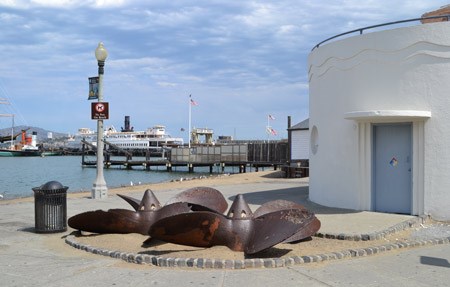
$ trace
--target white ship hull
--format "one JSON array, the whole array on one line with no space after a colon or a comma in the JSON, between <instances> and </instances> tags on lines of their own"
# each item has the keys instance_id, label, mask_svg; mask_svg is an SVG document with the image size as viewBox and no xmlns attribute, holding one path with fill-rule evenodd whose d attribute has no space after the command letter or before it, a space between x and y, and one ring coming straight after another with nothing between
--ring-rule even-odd
<instances>
[{"instance_id":1,"label":"white ship hull","mask_svg":"<svg viewBox=\"0 0 450 287\"><path fill-rule=\"evenodd\" d=\"M146 131L133 131L121 132L117 131L112 127L108 128L104 133L104 140L106 144L110 144L114 147L126 150L140 150L161 151L164 149L169 149L173 147L183 146L183 139L172 137L166 134L164 126L156 126L151 128ZM95 132L89 129L82 128L84 129L79 129L79 133L73 137L69 146L74 147L81 147L82 142L83 140L95 146L97 145L97 137Z\"/></svg>"}]
</instances>

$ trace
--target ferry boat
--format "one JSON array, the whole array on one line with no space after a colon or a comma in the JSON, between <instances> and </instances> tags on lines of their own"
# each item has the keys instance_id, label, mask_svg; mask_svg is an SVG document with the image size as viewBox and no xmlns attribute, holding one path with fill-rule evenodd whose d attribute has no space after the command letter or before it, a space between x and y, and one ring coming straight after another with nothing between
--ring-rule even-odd
<instances>
[{"instance_id":1,"label":"ferry boat","mask_svg":"<svg viewBox=\"0 0 450 287\"><path fill-rule=\"evenodd\" d=\"M125 127L118 131L112 126L106 128L103 135L105 143L110 145L115 148L126 150L148 150L151 152L161 152L164 150L174 147L182 146L184 142L182 138L171 137L166 131L165 126L161 125L156 125L144 131L134 131L134 128L130 126L129 116L125 116ZM97 146L97 136L96 132L88 128L80 128L76 136L71 141L79 144L83 140L92 145Z\"/></svg>"}]
</instances>

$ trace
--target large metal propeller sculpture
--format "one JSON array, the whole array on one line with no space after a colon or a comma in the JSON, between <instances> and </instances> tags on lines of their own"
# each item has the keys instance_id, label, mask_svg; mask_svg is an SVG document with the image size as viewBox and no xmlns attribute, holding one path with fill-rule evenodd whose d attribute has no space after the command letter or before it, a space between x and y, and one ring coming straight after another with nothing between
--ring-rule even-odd
<instances>
[{"instance_id":1,"label":"large metal propeller sculpture","mask_svg":"<svg viewBox=\"0 0 450 287\"><path fill-rule=\"evenodd\" d=\"M196 187L182 192L172 199L163 207L151 190L146 190L141 201L122 195L118 195L133 207L135 211L124 209L110 209L106 211L99 210L86 212L71 217L68 221L69 226L75 229L89 232L100 233L117 233L121 234L132 233L139 233L147 236L151 225L160 219L173 215L198 210L212 210L224 212L228 205L224 197L218 190L207 187Z\"/></svg>"},{"instance_id":2,"label":"large metal propeller sculpture","mask_svg":"<svg viewBox=\"0 0 450 287\"><path fill-rule=\"evenodd\" d=\"M242 251L248 254L253 254L283 242L293 242L302 240L315 234L320 229L320 222L313 213L297 203L283 200L270 201L262 205L253 213L241 194L237 195L227 214L223 214L228 206L222 194L216 189L205 187L199 187L184 191L169 201L165 206L161 206L152 191L147 190L141 201L127 196L119 195L133 207L135 211L120 209L111 209L106 212L100 210L82 213L70 218L68 223L72 228L97 233L140 233L162 241L185 245L201 247L209 247L217 245L224 245L234 251Z\"/></svg>"},{"instance_id":3,"label":"large metal propeller sculpture","mask_svg":"<svg viewBox=\"0 0 450 287\"><path fill-rule=\"evenodd\" d=\"M184 245L203 247L209 247L217 245L223 245L235 251L243 251L247 254L253 254L283 242L293 242L312 236L320 227L320 222L313 213L308 211L302 206L292 202L284 201L277 201L269 202L262 206L253 213L244 199L242 195L237 195L227 215L212 211L195 211L187 213L182 213L163 218L156 222L151 226L149 234L152 238L156 238L164 241Z\"/></svg>"}]
</instances>

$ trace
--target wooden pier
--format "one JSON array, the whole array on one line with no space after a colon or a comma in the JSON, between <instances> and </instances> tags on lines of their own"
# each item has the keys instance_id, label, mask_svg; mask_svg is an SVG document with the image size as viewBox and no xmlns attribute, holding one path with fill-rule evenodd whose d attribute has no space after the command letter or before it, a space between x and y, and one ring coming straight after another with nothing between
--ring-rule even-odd
<instances>
[{"instance_id":1,"label":"wooden pier","mask_svg":"<svg viewBox=\"0 0 450 287\"><path fill-rule=\"evenodd\" d=\"M111 157L111 152L105 149L104 168L118 167L127 169L140 168L149 171L153 168L162 168L167 171L170 172L179 167L185 167L189 173L194 172L197 167L208 167L211 174L215 168L223 173L226 167L237 167L240 173L245 173L248 168L257 171L261 169L270 167L276 170L285 165L286 160L281 158L277 158L277 155L286 153L277 151L274 144L263 147L257 147L247 144L237 144L235 145L209 146L198 146L190 148L174 148L168 153L166 158L151 158L149 154L143 159L134 160L130 152L124 151L123 156L119 159ZM96 167L96 160L87 160L83 154L82 159L82 166L87 167ZM109 143L105 142L106 146Z\"/></svg>"},{"instance_id":2,"label":"wooden pier","mask_svg":"<svg viewBox=\"0 0 450 287\"><path fill-rule=\"evenodd\" d=\"M189 173L193 173L197 167L209 167L209 173L214 173L214 168L218 168L223 173L226 167L235 167L239 168L239 173L245 173L249 167L257 171L262 168L272 167L275 171L283 165L281 163L253 162L207 162L172 162L169 160L111 160L104 162L104 168L118 167L126 169L130 169L139 168L151 171L153 167L160 168L164 168L168 172L172 172L177 167L186 167ZM87 167L96 167L96 160L82 160L82 166Z\"/></svg>"}]
</instances>

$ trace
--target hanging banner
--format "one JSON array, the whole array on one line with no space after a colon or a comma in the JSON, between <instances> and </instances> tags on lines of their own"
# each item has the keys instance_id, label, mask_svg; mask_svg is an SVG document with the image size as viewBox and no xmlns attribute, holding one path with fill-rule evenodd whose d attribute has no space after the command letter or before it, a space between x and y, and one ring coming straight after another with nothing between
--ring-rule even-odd
<instances>
[{"instance_id":1,"label":"hanging banner","mask_svg":"<svg viewBox=\"0 0 450 287\"><path fill-rule=\"evenodd\" d=\"M89 80L89 95L88 100L93 100L98 99L98 91L99 81L99 77L90 77Z\"/></svg>"},{"instance_id":2,"label":"hanging banner","mask_svg":"<svg viewBox=\"0 0 450 287\"><path fill-rule=\"evenodd\" d=\"M93 102L95 103L91 103L91 119L96 120L102 120L109 119L109 103L107 102Z\"/></svg>"}]
</instances>

